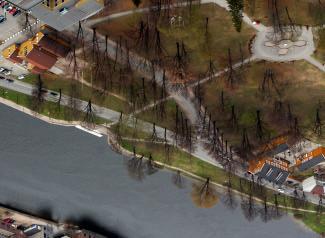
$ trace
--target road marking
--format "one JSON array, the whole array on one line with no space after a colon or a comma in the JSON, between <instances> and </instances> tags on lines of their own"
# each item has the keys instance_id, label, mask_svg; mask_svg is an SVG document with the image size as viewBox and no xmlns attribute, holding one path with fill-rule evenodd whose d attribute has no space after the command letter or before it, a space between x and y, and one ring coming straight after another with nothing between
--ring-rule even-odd
<instances>
[{"instance_id":1,"label":"road marking","mask_svg":"<svg viewBox=\"0 0 325 238\"><path fill-rule=\"evenodd\" d=\"M91 134L97 136L98 137L102 137L103 135L96 131L87 129L88 128L85 128L80 125L77 125L75 126L76 128Z\"/></svg>"}]
</instances>

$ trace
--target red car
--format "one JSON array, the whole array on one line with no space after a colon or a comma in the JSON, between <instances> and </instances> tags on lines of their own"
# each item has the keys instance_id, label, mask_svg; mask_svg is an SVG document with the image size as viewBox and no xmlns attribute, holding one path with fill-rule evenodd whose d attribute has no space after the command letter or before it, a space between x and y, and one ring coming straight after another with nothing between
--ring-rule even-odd
<instances>
[{"instance_id":1,"label":"red car","mask_svg":"<svg viewBox=\"0 0 325 238\"><path fill-rule=\"evenodd\" d=\"M15 7L8 12L13 15L17 10Z\"/></svg>"},{"instance_id":2,"label":"red car","mask_svg":"<svg viewBox=\"0 0 325 238\"><path fill-rule=\"evenodd\" d=\"M16 221L11 218L6 218L1 221L5 224L12 224Z\"/></svg>"}]
</instances>

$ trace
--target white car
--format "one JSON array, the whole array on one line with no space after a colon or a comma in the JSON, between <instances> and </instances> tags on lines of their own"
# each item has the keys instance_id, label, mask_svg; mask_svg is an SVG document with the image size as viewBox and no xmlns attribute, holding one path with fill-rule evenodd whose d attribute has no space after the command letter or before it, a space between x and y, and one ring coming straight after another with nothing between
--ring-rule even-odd
<instances>
[{"instance_id":1,"label":"white car","mask_svg":"<svg viewBox=\"0 0 325 238\"><path fill-rule=\"evenodd\" d=\"M2 73L5 73L3 74L7 76L11 75L11 70L6 70Z\"/></svg>"},{"instance_id":2,"label":"white car","mask_svg":"<svg viewBox=\"0 0 325 238\"><path fill-rule=\"evenodd\" d=\"M280 188L278 188L278 192L280 193L284 193L285 192L284 189Z\"/></svg>"},{"instance_id":3,"label":"white car","mask_svg":"<svg viewBox=\"0 0 325 238\"><path fill-rule=\"evenodd\" d=\"M59 12L62 16L63 15L67 13L69 9L66 7L64 7L60 9Z\"/></svg>"},{"instance_id":4,"label":"white car","mask_svg":"<svg viewBox=\"0 0 325 238\"><path fill-rule=\"evenodd\" d=\"M20 80L24 79L26 75L24 74L20 75L18 77L19 81Z\"/></svg>"},{"instance_id":5,"label":"white car","mask_svg":"<svg viewBox=\"0 0 325 238\"><path fill-rule=\"evenodd\" d=\"M1 67L0 68L0 72L6 71L5 70L5 68Z\"/></svg>"}]
</instances>

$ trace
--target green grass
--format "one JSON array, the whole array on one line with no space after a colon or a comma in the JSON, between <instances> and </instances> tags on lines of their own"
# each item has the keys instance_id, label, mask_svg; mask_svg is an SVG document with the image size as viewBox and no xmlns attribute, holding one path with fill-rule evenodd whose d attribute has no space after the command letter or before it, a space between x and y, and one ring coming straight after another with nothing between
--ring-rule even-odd
<instances>
[{"instance_id":1,"label":"green grass","mask_svg":"<svg viewBox=\"0 0 325 238\"><path fill-rule=\"evenodd\" d=\"M91 99L93 103L101 106L109 108L116 111L121 111L128 112L128 103L114 96L110 95L104 95L100 92L76 81L72 81L71 79L66 79L62 77L48 73L43 75L42 79L45 85L44 87L57 92L61 89L63 94L68 95L70 94L72 85L74 85L77 93L78 98L82 100L87 101ZM21 81L23 81L31 84L35 84L39 76L32 74L25 76L27 77Z\"/></svg>"},{"instance_id":2,"label":"green grass","mask_svg":"<svg viewBox=\"0 0 325 238\"><path fill-rule=\"evenodd\" d=\"M304 223L304 224L315 232L319 234L324 234L325 232L325 217L324 215L320 215L313 213L309 213L295 212L294 215L295 218L298 219Z\"/></svg>"},{"instance_id":3,"label":"green grass","mask_svg":"<svg viewBox=\"0 0 325 238\"><path fill-rule=\"evenodd\" d=\"M170 22L161 18L158 26L161 37L162 46L168 56L163 59L165 65L172 70L174 63L173 59L176 54L176 42L184 42L186 51L188 52L188 65L189 77L193 76L196 77L200 74L206 73L211 58L215 65L219 69L224 68L227 64L227 52L228 48L232 49L233 61L239 61L240 57L239 44L243 45L242 46L244 57L249 56L248 43L255 33L253 29L244 24L241 33L236 32L233 26L230 14L222 8L214 4L203 4L199 6L193 6L190 14L189 8L180 8L174 13L182 16L185 23L185 27L170 27ZM137 34L136 29L138 29L141 19L147 22L147 14L137 14L139 13L98 24L96 27L101 34L107 34L115 40L118 40L121 35L124 39L128 40L128 44L131 49L135 47L140 54L150 59L156 57L154 50L154 46L151 46L148 53L135 44ZM208 33L206 36L205 25L207 16L209 18Z\"/></svg>"},{"instance_id":4,"label":"green grass","mask_svg":"<svg viewBox=\"0 0 325 238\"><path fill-rule=\"evenodd\" d=\"M83 120L85 113L80 111L78 112L73 113L71 109L68 107L64 106L60 106L59 110L58 104L54 102L44 101L37 109L37 113L50 117L55 119L68 121L77 120ZM17 104L32 110L36 109L33 106L32 100L33 100L32 96L27 95L11 90L10 90L0 87L0 96ZM98 124L102 124L108 122L110 122L106 120L98 117L95 117L95 123Z\"/></svg>"},{"instance_id":5,"label":"green grass","mask_svg":"<svg viewBox=\"0 0 325 238\"><path fill-rule=\"evenodd\" d=\"M142 78L137 72L127 70L119 65L117 65L115 71L113 71L110 77L110 81L108 83L108 91L112 94L124 99L124 103L128 102L128 111L123 112L129 112L135 105L135 109L139 109L155 101L160 99L162 90L160 86L155 83L155 81ZM85 68L83 71L84 80L94 85L98 88L104 88L104 80L94 80L91 72L92 72L91 68Z\"/></svg>"},{"instance_id":6,"label":"green grass","mask_svg":"<svg viewBox=\"0 0 325 238\"><path fill-rule=\"evenodd\" d=\"M175 127L176 104L176 102L172 99L170 99L158 105L157 107L151 108L138 114L137 116L139 119L153 123L163 128L167 128L169 130L174 131ZM161 118L160 108L164 103L165 112L164 116Z\"/></svg>"},{"instance_id":7,"label":"green grass","mask_svg":"<svg viewBox=\"0 0 325 238\"><path fill-rule=\"evenodd\" d=\"M152 135L150 134L152 133L145 132L142 123L139 121L137 122L137 126L135 127L127 121L127 119L124 119L121 124L120 122L114 125L111 128L114 133L119 135L121 137L125 137L139 139L150 140Z\"/></svg>"}]
</instances>

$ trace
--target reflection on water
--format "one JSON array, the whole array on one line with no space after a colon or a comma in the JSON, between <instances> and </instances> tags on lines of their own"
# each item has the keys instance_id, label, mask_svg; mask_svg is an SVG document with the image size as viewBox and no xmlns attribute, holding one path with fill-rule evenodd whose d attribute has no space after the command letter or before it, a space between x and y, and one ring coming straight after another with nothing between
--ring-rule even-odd
<instances>
[{"instance_id":1,"label":"reflection on water","mask_svg":"<svg viewBox=\"0 0 325 238\"><path fill-rule=\"evenodd\" d=\"M0 192L0 202L4 203L59 220L78 221L88 227L99 230L109 232L114 231L126 237L139 238L164 238L168 237L205 238L252 238L257 237L272 238L276 236L290 238L318 237L313 233L304 229L294 222L287 216L277 217L272 215L275 208L259 206L248 198L235 197L231 190L216 194L220 201L214 207L207 209L198 208L192 203L191 194L193 181L174 172L163 170L156 171L147 161L131 161L115 153L107 145L106 138L98 138L73 128L55 126L44 123L4 106L0 105ZM130 175L136 179L130 179Z\"/></svg>"}]
</instances>

